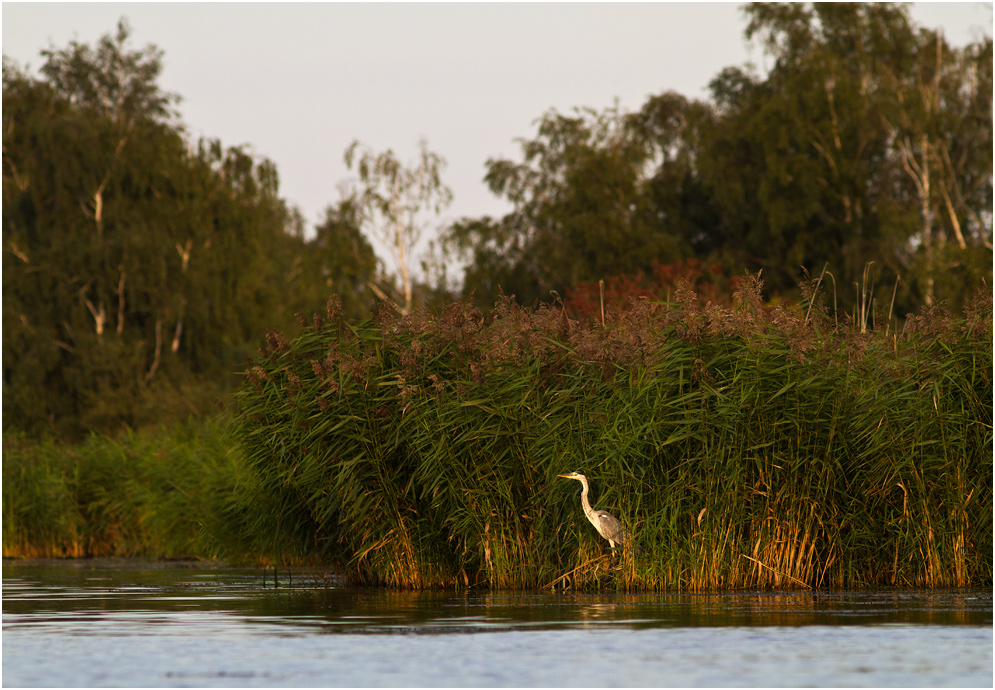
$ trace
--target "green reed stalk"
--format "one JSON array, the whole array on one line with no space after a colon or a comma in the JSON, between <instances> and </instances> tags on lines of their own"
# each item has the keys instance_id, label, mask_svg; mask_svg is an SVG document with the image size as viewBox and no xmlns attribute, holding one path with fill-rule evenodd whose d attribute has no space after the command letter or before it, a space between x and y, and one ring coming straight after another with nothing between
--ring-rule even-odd
<instances>
[{"instance_id":1,"label":"green reed stalk","mask_svg":"<svg viewBox=\"0 0 995 690\"><path fill-rule=\"evenodd\" d=\"M590 325L570 321L556 308L525 309L503 301L489 323L468 305L455 304L441 315L413 314L401 319L382 310L374 321L351 327L331 317L289 342L274 333L268 353L253 365L235 402L231 434L245 464L228 514L251 535L248 544L273 558L331 564L357 582L404 587L555 587L692 590L734 587L814 587L886 584L939 586L991 582L991 296L959 323L936 311L913 319L900 340L859 324L844 330L817 308L765 307L755 278L747 282L731 311L700 304L685 287L671 305L640 302ZM643 552L612 555L581 514L576 484L555 477L575 468L592 478L592 502L628 524Z\"/></svg>"},{"instance_id":2,"label":"green reed stalk","mask_svg":"<svg viewBox=\"0 0 995 690\"><path fill-rule=\"evenodd\" d=\"M235 467L222 443L222 423L216 422L201 426L187 425L168 430L124 434L119 440L96 436L79 445L67 446L48 440L32 442L14 433L5 434L3 472L3 551L5 557L44 557L143 556L157 558L204 557L212 554L212 544L230 540L227 520L223 519L225 499L232 491L229 481Z\"/></svg>"}]
</instances>

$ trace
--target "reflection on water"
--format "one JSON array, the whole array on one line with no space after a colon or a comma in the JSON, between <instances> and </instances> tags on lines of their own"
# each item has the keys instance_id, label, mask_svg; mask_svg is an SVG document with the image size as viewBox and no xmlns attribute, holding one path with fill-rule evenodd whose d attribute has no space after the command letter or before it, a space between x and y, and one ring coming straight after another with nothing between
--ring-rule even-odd
<instances>
[{"instance_id":1,"label":"reflection on water","mask_svg":"<svg viewBox=\"0 0 995 690\"><path fill-rule=\"evenodd\" d=\"M3 685L492 685L992 685L992 590L743 592L685 595L616 595L503 592L400 592L340 587L306 573L217 566L201 563L154 563L126 560L3 562Z\"/></svg>"}]
</instances>

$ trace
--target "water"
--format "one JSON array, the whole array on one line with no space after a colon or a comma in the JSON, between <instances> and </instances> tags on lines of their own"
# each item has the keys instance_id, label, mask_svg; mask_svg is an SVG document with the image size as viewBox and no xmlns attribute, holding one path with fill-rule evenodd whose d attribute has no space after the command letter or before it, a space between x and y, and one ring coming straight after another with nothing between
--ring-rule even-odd
<instances>
[{"instance_id":1,"label":"water","mask_svg":"<svg viewBox=\"0 0 995 690\"><path fill-rule=\"evenodd\" d=\"M3 686L170 686L175 687L454 686L993 686L992 590L756 593L746 592L683 596L504 593L389 592L320 585L302 574L281 572L275 589L273 572L184 562L162 564L124 560L3 562Z\"/></svg>"}]
</instances>

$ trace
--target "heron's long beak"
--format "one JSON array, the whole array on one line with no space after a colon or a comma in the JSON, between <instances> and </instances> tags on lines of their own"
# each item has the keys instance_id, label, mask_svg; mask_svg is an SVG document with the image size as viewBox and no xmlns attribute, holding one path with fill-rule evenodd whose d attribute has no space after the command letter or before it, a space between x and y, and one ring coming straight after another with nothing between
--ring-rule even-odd
<instances>
[{"instance_id":1,"label":"heron's long beak","mask_svg":"<svg viewBox=\"0 0 995 690\"><path fill-rule=\"evenodd\" d=\"M561 474L557 475L558 477L565 478L572 478L572 473L568 473L566 474Z\"/></svg>"}]
</instances>

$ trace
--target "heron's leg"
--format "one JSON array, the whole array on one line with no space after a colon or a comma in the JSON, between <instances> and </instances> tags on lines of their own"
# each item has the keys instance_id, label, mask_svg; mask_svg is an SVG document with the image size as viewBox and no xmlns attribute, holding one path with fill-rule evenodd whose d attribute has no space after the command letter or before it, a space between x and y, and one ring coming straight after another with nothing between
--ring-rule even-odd
<instances>
[{"instance_id":1,"label":"heron's leg","mask_svg":"<svg viewBox=\"0 0 995 690\"><path fill-rule=\"evenodd\" d=\"M614 570L621 570L622 566L622 549L614 541L610 541L611 550L610 555L611 568Z\"/></svg>"}]
</instances>

